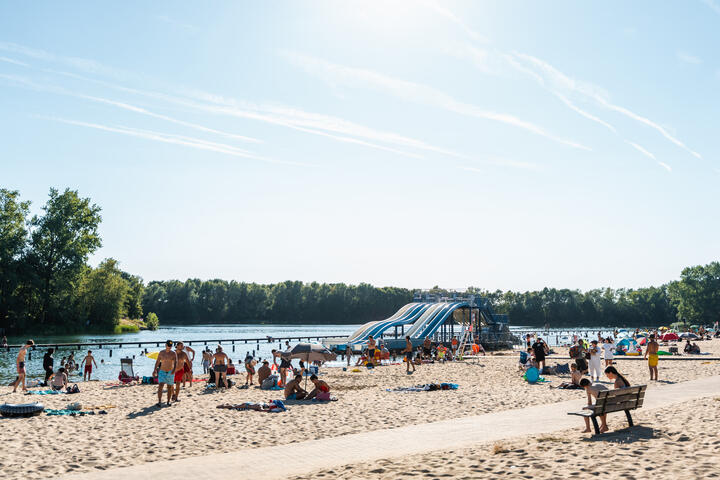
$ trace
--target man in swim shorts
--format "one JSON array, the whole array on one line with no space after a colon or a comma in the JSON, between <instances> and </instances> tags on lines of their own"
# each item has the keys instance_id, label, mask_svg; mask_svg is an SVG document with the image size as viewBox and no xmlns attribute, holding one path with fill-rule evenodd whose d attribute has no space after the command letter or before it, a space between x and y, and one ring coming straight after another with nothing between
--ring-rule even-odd
<instances>
[{"instance_id":1,"label":"man in swim shorts","mask_svg":"<svg viewBox=\"0 0 720 480\"><path fill-rule=\"evenodd\" d=\"M293 380L289 381L285 387L284 391L284 395L286 399L291 400L300 400L304 398L307 394L307 392L299 386L302 379L302 375L298 374L294 378Z\"/></svg>"},{"instance_id":2,"label":"man in swim shorts","mask_svg":"<svg viewBox=\"0 0 720 480\"><path fill-rule=\"evenodd\" d=\"M213 360L213 371L215 372L216 388L227 388L227 371L228 357L223 351L222 347L218 346L215 353L212 358Z\"/></svg>"},{"instance_id":3,"label":"man in swim shorts","mask_svg":"<svg viewBox=\"0 0 720 480\"><path fill-rule=\"evenodd\" d=\"M204 348L202 356L203 372L205 374L209 373L210 363L211 365L212 356L210 351L208 348Z\"/></svg>"},{"instance_id":4,"label":"man in swim shorts","mask_svg":"<svg viewBox=\"0 0 720 480\"><path fill-rule=\"evenodd\" d=\"M183 384L186 371L184 366L189 362L189 358L184 349L184 344L180 342L175 343L175 353L177 357L177 362L174 371L174 392L172 397L173 401L178 402L178 398L182 382Z\"/></svg>"},{"instance_id":5,"label":"man in swim shorts","mask_svg":"<svg viewBox=\"0 0 720 480\"><path fill-rule=\"evenodd\" d=\"M376 346L376 342L372 335L371 334L368 338L368 364L372 364L374 361Z\"/></svg>"},{"instance_id":6,"label":"man in swim shorts","mask_svg":"<svg viewBox=\"0 0 720 480\"><path fill-rule=\"evenodd\" d=\"M403 352L405 354L407 363L407 373L410 374L410 368L412 365L412 372L416 371L415 370L415 366L413 362L413 346L409 336L406 336L406 346Z\"/></svg>"},{"instance_id":7,"label":"man in swim shorts","mask_svg":"<svg viewBox=\"0 0 720 480\"><path fill-rule=\"evenodd\" d=\"M422 348L423 352L423 356L427 359L430 359L432 356L432 347L433 345L429 337L426 337L423 342Z\"/></svg>"},{"instance_id":8,"label":"man in swim shorts","mask_svg":"<svg viewBox=\"0 0 720 480\"><path fill-rule=\"evenodd\" d=\"M13 384L13 394L16 390L18 385L22 385L22 391L27 391L25 383L26 372L25 363L25 357L28 349L34 346L34 341L31 339L27 340L25 345L21 347L18 353L16 360L16 369L18 374L18 378Z\"/></svg>"},{"instance_id":9,"label":"man in swim shorts","mask_svg":"<svg viewBox=\"0 0 720 480\"><path fill-rule=\"evenodd\" d=\"M90 350L88 350L88 353L81 362L82 366L84 363L84 373L83 375L84 381L89 381L92 373L93 363L97 368L97 364Z\"/></svg>"},{"instance_id":10,"label":"man in swim shorts","mask_svg":"<svg viewBox=\"0 0 720 480\"><path fill-rule=\"evenodd\" d=\"M659 345L655 339L655 335L652 334L648 343L646 349L644 357L648 360L648 364L650 373L650 380L658 381L658 366L659 358L658 353L659 349Z\"/></svg>"},{"instance_id":11,"label":"man in swim shorts","mask_svg":"<svg viewBox=\"0 0 720 480\"><path fill-rule=\"evenodd\" d=\"M177 354L172 350L173 342L168 339L164 350L159 352L154 369L153 376L157 375L158 379L158 401L157 406L162 407L162 396L164 385L167 385L167 405L171 406L171 398L173 393L174 375L177 363Z\"/></svg>"}]
</instances>

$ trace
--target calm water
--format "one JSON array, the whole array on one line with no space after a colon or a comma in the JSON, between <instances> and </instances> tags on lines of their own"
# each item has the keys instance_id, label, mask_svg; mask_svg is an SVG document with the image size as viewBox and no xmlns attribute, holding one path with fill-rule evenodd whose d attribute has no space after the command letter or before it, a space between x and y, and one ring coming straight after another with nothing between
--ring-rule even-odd
<instances>
[{"instance_id":1,"label":"calm water","mask_svg":"<svg viewBox=\"0 0 720 480\"><path fill-rule=\"evenodd\" d=\"M35 343L49 343L132 342L155 341L164 343L167 339L184 341L218 339L263 338L270 336L276 338L320 335L347 336L358 328L358 325L272 325L241 324L235 325L171 326L162 327L156 331L143 331L134 334L104 335L33 336ZM120 369L120 357L132 357L136 376L151 375L155 362L141 354L146 347L149 353L160 349L153 345L146 345L141 349L136 345L112 349L112 358L108 348L99 349L91 347L98 366L93 372L93 379L116 380ZM234 345L223 344L224 350L237 366L244 360L246 353L255 350L255 358L269 358L272 348L285 349L283 341L282 348L277 341L270 343L264 341L259 343L237 344ZM0 354L0 382L6 384L15 379L15 359L18 351L14 349L8 353L5 349ZM29 379L36 378L43 380L42 359L46 349L36 349L32 354L32 359L26 362ZM87 348L78 351L68 348L62 348L54 354L55 369L59 368L62 357L74 353L78 365L86 353ZM202 351L204 344L192 345L196 352L193 371L202 373ZM9 337L7 341L11 344L23 343L28 339L23 337ZM71 376L70 381L82 380L82 374Z\"/></svg>"},{"instance_id":2,"label":"calm water","mask_svg":"<svg viewBox=\"0 0 720 480\"><path fill-rule=\"evenodd\" d=\"M164 343L167 339L189 341L200 340L249 338L315 336L347 336L356 330L360 325L273 325L240 324L236 325L172 326L162 327L156 331L142 331L136 334L98 335L34 336L35 343L92 343L111 342L116 343L154 341ZM136 345L112 349L112 358L108 348L100 349L92 348L98 367L93 370L93 379L116 380L120 367L120 358L127 357L134 358L134 367L136 375L151 375L155 360L147 358L141 353L146 347L149 353L160 349L151 344L140 348ZM570 339L573 333L579 333L582 338L596 338L597 331L602 330L604 336L613 335L608 329L550 329L548 333L539 328L512 326L511 331L517 335L529 332L538 333L551 345L563 345ZM247 353L254 353L256 359L270 358L272 348L285 350L285 344L263 342L236 345L224 344L223 348L236 365L241 364ZM15 359L18 351L14 348L10 353L5 350L0 351L0 382L6 384L15 379ZM28 379L43 379L42 358L46 350L36 349L27 363ZM80 363L88 349L76 350L62 347L54 356L56 369L58 368L62 357L74 352L76 363ZM194 372L202 372L202 359L200 351L204 348L203 343L191 346L197 351L194 366ZM24 337L8 337L9 344L21 344L28 339ZM77 373L71 376L70 381L82 380L82 375Z\"/></svg>"}]
</instances>

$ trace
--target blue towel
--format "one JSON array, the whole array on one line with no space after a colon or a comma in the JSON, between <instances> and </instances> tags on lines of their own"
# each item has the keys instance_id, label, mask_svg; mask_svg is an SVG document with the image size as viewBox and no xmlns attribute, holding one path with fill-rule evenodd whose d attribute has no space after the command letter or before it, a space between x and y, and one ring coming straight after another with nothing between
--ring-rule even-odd
<instances>
[{"instance_id":1,"label":"blue towel","mask_svg":"<svg viewBox=\"0 0 720 480\"><path fill-rule=\"evenodd\" d=\"M63 394L67 393L65 391L43 390L30 390L26 392L26 395L52 395Z\"/></svg>"}]
</instances>

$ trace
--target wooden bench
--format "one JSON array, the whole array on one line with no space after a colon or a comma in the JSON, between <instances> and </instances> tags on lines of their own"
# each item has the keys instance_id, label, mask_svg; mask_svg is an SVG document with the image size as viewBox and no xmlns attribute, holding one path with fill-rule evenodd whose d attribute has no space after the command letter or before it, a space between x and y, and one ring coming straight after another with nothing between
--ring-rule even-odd
<instances>
[{"instance_id":1,"label":"wooden bench","mask_svg":"<svg viewBox=\"0 0 720 480\"><path fill-rule=\"evenodd\" d=\"M574 415L588 417L592 420L596 435L601 433L597 421L597 417L610 413L624 411L626 415L630 427L632 427L633 423L630 411L642 407L645 393L647 385L636 386L604 391L599 392L597 398L596 402L592 409L586 409L580 412L569 412L568 415Z\"/></svg>"}]
</instances>

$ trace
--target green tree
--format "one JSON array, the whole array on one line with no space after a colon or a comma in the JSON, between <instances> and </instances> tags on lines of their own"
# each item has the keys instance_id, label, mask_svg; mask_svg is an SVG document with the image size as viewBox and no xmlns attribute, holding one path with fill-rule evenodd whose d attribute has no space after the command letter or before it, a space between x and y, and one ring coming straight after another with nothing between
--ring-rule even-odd
<instances>
[{"instance_id":1,"label":"green tree","mask_svg":"<svg viewBox=\"0 0 720 480\"><path fill-rule=\"evenodd\" d=\"M672 303L677 307L678 317L692 323L708 325L720 320L720 262L713 262L708 265L689 267L682 271L680 280L672 283L667 287Z\"/></svg>"},{"instance_id":2,"label":"green tree","mask_svg":"<svg viewBox=\"0 0 720 480\"><path fill-rule=\"evenodd\" d=\"M60 324L72 297L73 288L86 265L88 257L102 245L98 230L101 219L99 206L90 203L90 198L81 198L76 191L66 190L61 194L54 188L50 190L49 199L43 208L44 215L33 217L31 224L32 230L28 262L34 273L34 290L36 294L37 321L41 324L54 323Z\"/></svg>"},{"instance_id":3,"label":"green tree","mask_svg":"<svg viewBox=\"0 0 720 480\"><path fill-rule=\"evenodd\" d=\"M26 248L28 234L26 226L26 220L29 213L30 202L19 202L19 192L0 188L0 328L5 329L9 328L10 312L14 311L16 315L24 308L17 295L17 290L21 283L23 274L22 269L23 265L22 258Z\"/></svg>"},{"instance_id":4,"label":"green tree","mask_svg":"<svg viewBox=\"0 0 720 480\"><path fill-rule=\"evenodd\" d=\"M80 279L77 290L77 298L78 306L77 313L83 321L84 326L94 329L106 331L112 331L122 317L126 316L126 300L130 286L127 280L123 278L122 272L118 269L117 261L113 259L106 259L95 269L87 269L85 274Z\"/></svg>"},{"instance_id":5,"label":"green tree","mask_svg":"<svg viewBox=\"0 0 720 480\"><path fill-rule=\"evenodd\" d=\"M157 330L159 326L159 320L157 315L153 312L149 312L147 316L145 321L146 325L149 330Z\"/></svg>"},{"instance_id":6,"label":"green tree","mask_svg":"<svg viewBox=\"0 0 720 480\"><path fill-rule=\"evenodd\" d=\"M143 316L143 309L142 305L145 289L142 278L141 277L132 275L126 272L122 272L122 276L128 285L128 289L124 304L125 315L131 319L141 319Z\"/></svg>"}]
</instances>

